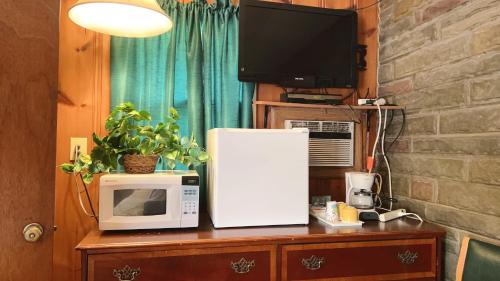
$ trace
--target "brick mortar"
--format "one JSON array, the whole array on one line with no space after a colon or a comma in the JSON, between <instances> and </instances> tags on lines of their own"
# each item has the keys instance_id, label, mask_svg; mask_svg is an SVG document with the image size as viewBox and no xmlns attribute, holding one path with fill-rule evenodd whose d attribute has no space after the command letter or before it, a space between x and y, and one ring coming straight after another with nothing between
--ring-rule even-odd
<instances>
[{"instance_id":1,"label":"brick mortar","mask_svg":"<svg viewBox=\"0 0 500 281\"><path fill-rule=\"evenodd\" d=\"M470 155L466 157L465 162L464 168L465 170L465 179L464 177L465 182L470 183L470 175L471 165L472 157L479 157L477 156L472 156Z\"/></svg>"},{"instance_id":2,"label":"brick mortar","mask_svg":"<svg viewBox=\"0 0 500 281\"><path fill-rule=\"evenodd\" d=\"M443 109L440 113L444 113L447 114L454 111L461 111L478 110L482 109L499 108L500 111L500 104L496 104L478 104L472 105L468 107L458 108Z\"/></svg>"},{"instance_id":3,"label":"brick mortar","mask_svg":"<svg viewBox=\"0 0 500 281\"><path fill-rule=\"evenodd\" d=\"M442 134L433 136L427 135L413 135L410 137L416 140L429 139L444 139L463 138L467 138L488 137L500 137L500 132L485 132L483 133L476 133L448 134Z\"/></svg>"},{"instance_id":4,"label":"brick mortar","mask_svg":"<svg viewBox=\"0 0 500 281\"><path fill-rule=\"evenodd\" d=\"M470 156L468 155L458 155L454 156L449 154L435 153L419 153L407 152L409 153L403 152L391 152L387 155L390 157L399 156L397 155L415 156L415 158L427 159L434 160L460 160L464 161ZM497 159L500 157L496 156L492 156ZM478 157L480 156L476 156L474 157Z\"/></svg>"}]
</instances>

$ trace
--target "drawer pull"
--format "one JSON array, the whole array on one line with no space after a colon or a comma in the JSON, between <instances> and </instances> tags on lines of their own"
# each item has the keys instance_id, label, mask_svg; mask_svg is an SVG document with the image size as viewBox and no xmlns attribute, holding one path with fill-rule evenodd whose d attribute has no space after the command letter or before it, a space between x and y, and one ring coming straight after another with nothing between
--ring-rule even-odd
<instances>
[{"instance_id":1,"label":"drawer pull","mask_svg":"<svg viewBox=\"0 0 500 281\"><path fill-rule=\"evenodd\" d=\"M307 259L305 258L302 259L302 265L303 265L309 270L316 270L320 269L322 264L325 262L325 258L323 257L318 257L314 255L311 256L311 257Z\"/></svg>"},{"instance_id":2,"label":"drawer pull","mask_svg":"<svg viewBox=\"0 0 500 281\"><path fill-rule=\"evenodd\" d=\"M128 265L127 265L123 268L118 270L116 269L113 270L113 276L117 278L120 281L133 281L141 272L140 268L136 268L134 269L132 268Z\"/></svg>"},{"instance_id":3,"label":"drawer pull","mask_svg":"<svg viewBox=\"0 0 500 281\"><path fill-rule=\"evenodd\" d=\"M244 258L241 258L239 261L235 262L231 261L231 267L236 273L243 274L250 272L250 271L254 266L255 268L255 262L254 260L248 261Z\"/></svg>"},{"instance_id":4,"label":"drawer pull","mask_svg":"<svg viewBox=\"0 0 500 281\"><path fill-rule=\"evenodd\" d=\"M406 250L406 251L402 253L398 253L398 258L402 264L406 264L407 265L415 263L415 262L418 257L418 253L416 252L412 252L408 250Z\"/></svg>"}]
</instances>

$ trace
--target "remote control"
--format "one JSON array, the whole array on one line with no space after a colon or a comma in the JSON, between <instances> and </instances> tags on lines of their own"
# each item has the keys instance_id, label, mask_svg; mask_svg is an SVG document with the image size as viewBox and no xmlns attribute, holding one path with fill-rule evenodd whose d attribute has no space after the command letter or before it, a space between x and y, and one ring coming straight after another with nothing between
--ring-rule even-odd
<instances>
[{"instance_id":1,"label":"remote control","mask_svg":"<svg viewBox=\"0 0 500 281\"><path fill-rule=\"evenodd\" d=\"M400 217L402 217L406 215L406 210L404 209L399 209L384 213L379 215L379 219L381 222L385 222L396 219Z\"/></svg>"}]
</instances>

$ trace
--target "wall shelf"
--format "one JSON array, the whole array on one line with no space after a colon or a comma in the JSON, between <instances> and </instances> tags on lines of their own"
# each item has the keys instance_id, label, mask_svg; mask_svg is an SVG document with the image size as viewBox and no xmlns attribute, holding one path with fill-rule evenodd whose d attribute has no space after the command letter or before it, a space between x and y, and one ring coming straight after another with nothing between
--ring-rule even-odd
<instances>
[{"instance_id":1,"label":"wall shelf","mask_svg":"<svg viewBox=\"0 0 500 281\"><path fill-rule=\"evenodd\" d=\"M279 107L284 107L307 108L331 109L349 109L351 108L355 110L377 110L377 106L367 105L362 106L354 105L351 106L347 105L333 105L313 104L291 103L282 102L266 101L254 101L254 105L274 106ZM405 108L401 106L390 105L386 106L381 106L381 109L396 110L403 109Z\"/></svg>"}]
</instances>

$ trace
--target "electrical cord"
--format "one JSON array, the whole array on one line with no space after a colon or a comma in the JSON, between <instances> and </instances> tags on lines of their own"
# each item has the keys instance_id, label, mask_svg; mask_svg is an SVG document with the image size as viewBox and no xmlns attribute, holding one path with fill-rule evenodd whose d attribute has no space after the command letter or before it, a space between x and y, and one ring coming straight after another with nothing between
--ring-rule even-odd
<instances>
[{"instance_id":1,"label":"electrical cord","mask_svg":"<svg viewBox=\"0 0 500 281\"><path fill-rule=\"evenodd\" d=\"M374 206L377 201L378 201L378 206L375 208L381 208L382 206L382 201L380 197L380 193L382 188L383 180L382 175L378 173L376 173L375 176L376 176L375 181L376 187L377 185L377 190L375 195Z\"/></svg>"},{"instance_id":2,"label":"electrical cord","mask_svg":"<svg viewBox=\"0 0 500 281\"><path fill-rule=\"evenodd\" d=\"M353 108L350 104L347 104L350 110L351 114L351 119L354 123L359 124L361 124L361 121L357 119L356 118L356 114ZM334 104L333 106L335 106Z\"/></svg>"},{"instance_id":3,"label":"electrical cord","mask_svg":"<svg viewBox=\"0 0 500 281\"><path fill-rule=\"evenodd\" d=\"M378 4L383 1L381 0L379 0L375 2L364 7L356 8L355 10L357 11L369 8Z\"/></svg>"},{"instance_id":4,"label":"electrical cord","mask_svg":"<svg viewBox=\"0 0 500 281\"><path fill-rule=\"evenodd\" d=\"M415 213L407 213L403 216L406 217L407 217L411 219L417 220L421 222L423 222L423 220L420 216Z\"/></svg>"},{"instance_id":5,"label":"electrical cord","mask_svg":"<svg viewBox=\"0 0 500 281\"><path fill-rule=\"evenodd\" d=\"M382 118L381 108L379 104L377 103L374 104L378 107L377 108L379 120L377 128L377 133L375 141L373 146L372 155L372 160L374 163L376 155L376 151L380 135L381 128L382 126L381 122ZM372 164L370 168L369 166L369 172L371 175L374 164Z\"/></svg>"},{"instance_id":6,"label":"electrical cord","mask_svg":"<svg viewBox=\"0 0 500 281\"><path fill-rule=\"evenodd\" d=\"M367 99L369 96L370 92L370 88L367 88L367 90L363 98L363 99Z\"/></svg>"},{"instance_id":7,"label":"electrical cord","mask_svg":"<svg viewBox=\"0 0 500 281\"><path fill-rule=\"evenodd\" d=\"M381 140L381 151L387 168L388 174L388 180L389 198L393 199L392 198L392 178L390 165L387 157L385 151L385 140L387 125L387 115L388 111L389 110L385 109L384 118L384 127ZM392 199L389 204L389 209L392 210L393 204Z\"/></svg>"},{"instance_id":8,"label":"electrical cord","mask_svg":"<svg viewBox=\"0 0 500 281\"><path fill-rule=\"evenodd\" d=\"M390 144L387 149L387 151L388 153L394 144L399 138L403 133L405 128L406 119L406 115L404 109L401 109L402 117L402 124L400 129L398 133L395 138L394 138Z\"/></svg>"},{"instance_id":9,"label":"electrical cord","mask_svg":"<svg viewBox=\"0 0 500 281\"><path fill-rule=\"evenodd\" d=\"M92 214L88 211L87 210L84 205L81 196L81 194L78 182L76 176L74 176L75 185L76 189L76 194L79 200L79 202L80 206L86 216L92 217Z\"/></svg>"},{"instance_id":10,"label":"electrical cord","mask_svg":"<svg viewBox=\"0 0 500 281\"><path fill-rule=\"evenodd\" d=\"M354 93L358 91L356 89L354 90L346 96L342 98L342 101L344 101L351 97L351 95L352 97Z\"/></svg>"},{"instance_id":11,"label":"electrical cord","mask_svg":"<svg viewBox=\"0 0 500 281\"><path fill-rule=\"evenodd\" d=\"M88 191L87 187L83 181L83 177L80 173L80 178L82 181L85 193L91 209L90 213L85 207L82 200L81 195L80 188L75 175L74 178L76 186L76 189L79 201L80 206L85 214L86 215L95 219L97 223L99 222L98 217L94 209L92 201L88 192Z\"/></svg>"}]
</instances>

